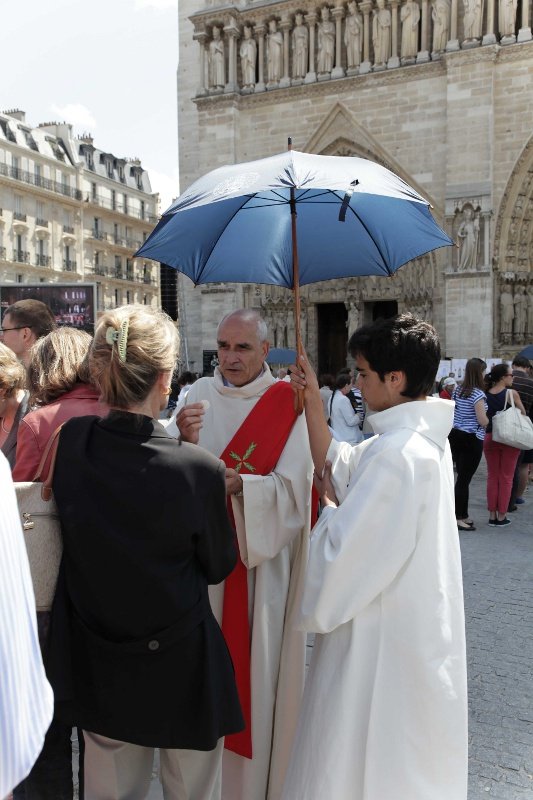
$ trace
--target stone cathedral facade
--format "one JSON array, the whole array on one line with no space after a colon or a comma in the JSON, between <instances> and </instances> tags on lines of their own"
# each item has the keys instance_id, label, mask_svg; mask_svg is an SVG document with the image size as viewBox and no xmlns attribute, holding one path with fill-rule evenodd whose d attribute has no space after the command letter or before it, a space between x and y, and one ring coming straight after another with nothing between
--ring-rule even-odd
<instances>
[{"instance_id":1,"label":"stone cathedral facade","mask_svg":"<svg viewBox=\"0 0 533 800\"><path fill-rule=\"evenodd\" d=\"M302 332L307 349L319 371L335 371L345 360L347 335L360 323L408 309L432 322L439 331L446 357L512 356L533 339L533 83L532 0L334 0L328 3L262 0L226 5L214 0L181 0L178 87L180 178L183 188L216 166L261 158L285 150L290 135L295 149L325 155L357 155L379 162L402 177L431 202L434 216L458 244L439 250L403 267L393 278L356 278L320 283L303 288ZM195 287L181 276L179 297L182 330L188 341L188 358L196 372L209 368L217 322L224 313L241 305L261 308L269 323L272 344L294 346L291 293L278 287L222 284Z\"/></svg>"}]
</instances>

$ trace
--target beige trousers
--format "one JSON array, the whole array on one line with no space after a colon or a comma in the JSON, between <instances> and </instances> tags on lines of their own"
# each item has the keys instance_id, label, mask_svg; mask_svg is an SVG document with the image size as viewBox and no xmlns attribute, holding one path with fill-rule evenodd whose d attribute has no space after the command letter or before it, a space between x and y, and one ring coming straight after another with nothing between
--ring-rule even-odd
<instances>
[{"instance_id":1,"label":"beige trousers","mask_svg":"<svg viewBox=\"0 0 533 800\"><path fill-rule=\"evenodd\" d=\"M154 748L144 747L111 739L91 732L84 731L85 743L85 800L144 800L149 793L153 766ZM178 749L160 749L160 775L164 800L221 800L221 763L224 739L220 739L215 749L211 751L201 751Z\"/></svg>"}]
</instances>

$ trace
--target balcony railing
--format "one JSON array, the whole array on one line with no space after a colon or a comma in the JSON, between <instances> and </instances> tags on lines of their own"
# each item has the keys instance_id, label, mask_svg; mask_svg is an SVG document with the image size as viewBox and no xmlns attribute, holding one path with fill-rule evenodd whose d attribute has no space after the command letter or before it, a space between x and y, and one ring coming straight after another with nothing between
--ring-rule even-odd
<instances>
[{"instance_id":1,"label":"balcony railing","mask_svg":"<svg viewBox=\"0 0 533 800\"><path fill-rule=\"evenodd\" d=\"M157 216L146 212L142 213L140 209L131 208L129 204L125 206L117 201L113 202L113 200L109 198L105 198L99 195L88 194L86 197L86 202L99 206L103 208L154 224L160 219Z\"/></svg>"},{"instance_id":2,"label":"balcony railing","mask_svg":"<svg viewBox=\"0 0 533 800\"><path fill-rule=\"evenodd\" d=\"M45 255L37 254L35 258L35 265L39 267L50 267L51 261L51 257L47 255Z\"/></svg>"},{"instance_id":3,"label":"balcony railing","mask_svg":"<svg viewBox=\"0 0 533 800\"><path fill-rule=\"evenodd\" d=\"M21 263L30 263L30 256L29 252L21 250L15 249L13 251L13 261Z\"/></svg>"},{"instance_id":4,"label":"balcony railing","mask_svg":"<svg viewBox=\"0 0 533 800\"><path fill-rule=\"evenodd\" d=\"M14 211L13 214L13 219L19 221L26 222L27 220L27 216L25 213Z\"/></svg>"},{"instance_id":5,"label":"balcony railing","mask_svg":"<svg viewBox=\"0 0 533 800\"><path fill-rule=\"evenodd\" d=\"M74 227L69 225L63 225L63 233L72 234L74 234Z\"/></svg>"},{"instance_id":6,"label":"balcony railing","mask_svg":"<svg viewBox=\"0 0 533 800\"><path fill-rule=\"evenodd\" d=\"M100 230L96 229L92 229L90 234L92 238L99 240L104 240L107 238L106 233Z\"/></svg>"},{"instance_id":7,"label":"balcony railing","mask_svg":"<svg viewBox=\"0 0 533 800\"><path fill-rule=\"evenodd\" d=\"M5 261L6 261L6 248L4 247L0 247L0 260Z\"/></svg>"},{"instance_id":8,"label":"balcony railing","mask_svg":"<svg viewBox=\"0 0 533 800\"><path fill-rule=\"evenodd\" d=\"M49 225L49 221L41 218L36 218L36 225L40 227L48 228Z\"/></svg>"},{"instance_id":9,"label":"balcony railing","mask_svg":"<svg viewBox=\"0 0 533 800\"><path fill-rule=\"evenodd\" d=\"M76 271L76 262L75 260L67 259L63 259L63 270L66 271Z\"/></svg>"},{"instance_id":10,"label":"balcony railing","mask_svg":"<svg viewBox=\"0 0 533 800\"><path fill-rule=\"evenodd\" d=\"M82 200L82 192L65 184L45 178L39 175L2 163L0 163L0 174L31 185L35 186L78 200Z\"/></svg>"}]
</instances>

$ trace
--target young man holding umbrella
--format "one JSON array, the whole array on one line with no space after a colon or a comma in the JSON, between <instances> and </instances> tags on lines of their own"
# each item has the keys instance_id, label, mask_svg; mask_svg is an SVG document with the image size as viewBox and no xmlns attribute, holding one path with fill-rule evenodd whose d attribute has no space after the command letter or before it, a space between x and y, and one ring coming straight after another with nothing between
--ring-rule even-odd
<instances>
[{"instance_id":1,"label":"young man holding umbrella","mask_svg":"<svg viewBox=\"0 0 533 800\"><path fill-rule=\"evenodd\" d=\"M210 588L211 605L225 635L235 665L241 705L248 720L245 733L227 738L223 762L222 797L226 800L279 800L304 687L306 633L295 630L296 590L306 560L311 509L312 465L304 417L296 417L292 388L283 381L276 381L265 362L268 351L266 324L253 309L241 309L228 314L219 324L217 335L219 365L213 378L202 378L192 386L176 421L183 440L199 444L226 461L228 509L235 526L241 560L233 574L220 586Z\"/></svg>"},{"instance_id":2,"label":"young man holding umbrella","mask_svg":"<svg viewBox=\"0 0 533 800\"><path fill-rule=\"evenodd\" d=\"M325 509L311 536L300 623L300 628L317 633L295 744L281 800L323 800L327 798L358 800L467 800L467 708L465 639L460 551L455 518L452 463L447 437L453 422L453 404L430 396L440 357L440 346L433 327L408 314L358 328L348 343L359 372L358 383L365 401L374 412L370 422L377 435L356 447L332 440L326 425L315 375L304 356L290 375L294 386L304 389L305 410L315 471L323 477L321 489Z\"/></svg>"}]
</instances>

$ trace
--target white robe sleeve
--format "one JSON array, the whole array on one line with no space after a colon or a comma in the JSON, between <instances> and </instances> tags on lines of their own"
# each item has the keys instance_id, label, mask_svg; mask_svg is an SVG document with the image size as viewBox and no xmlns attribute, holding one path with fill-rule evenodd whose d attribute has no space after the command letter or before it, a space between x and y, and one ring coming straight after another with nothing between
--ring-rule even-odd
<instances>
[{"instance_id":1,"label":"white robe sleeve","mask_svg":"<svg viewBox=\"0 0 533 800\"><path fill-rule=\"evenodd\" d=\"M303 413L296 421L275 470L267 476L243 474L243 497L232 500L242 561L249 569L275 557L300 534L308 523L310 511L312 478L312 464L305 420Z\"/></svg>"},{"instance_id":2,"label":"white robe sleeve","mask_svg":"<svg viewBox=\"0 0 533 800\"><path fill-rule=\"evenodd\" d=\"M308 568L302 606L301 627L308 631L323 633L329 632L352 619L392 583L413 552L416 544L418 510L424 491L424 480L415 480L413 465L409 453L396 447L377 447L367 452L350 487L349 494L338 508L326 510L311 534ZM346 472L346 465L342 463L342 470ZM340 450L339 456L347 455Z\"/></svg>"},{"instance_id":3,"label":"white robe sleeve","mask_svg":"<svg viewBox=\"0 0 533 800\"><path fill-rule=\"evenodd\" d=\"M356 470L362 455L371 440L354 445L332 439L331 443L326 455L326 461L332 462L332 479L337 498L341 503L348 493L352 478Z\"/></svg>"}]
</instances>

